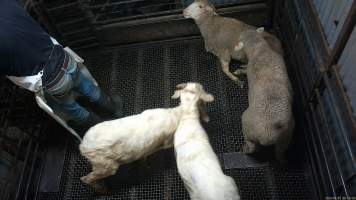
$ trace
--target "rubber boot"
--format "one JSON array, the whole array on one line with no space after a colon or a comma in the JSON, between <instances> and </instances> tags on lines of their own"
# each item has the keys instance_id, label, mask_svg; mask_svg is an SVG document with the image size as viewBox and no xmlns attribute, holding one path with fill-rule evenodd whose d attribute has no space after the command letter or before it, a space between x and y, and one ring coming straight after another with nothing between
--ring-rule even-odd
<instances>
[{"instance_id":1,"label":"rubber boot","mask_svg":"<svg viewBox=\"0 0 356 200\"><path fill-rule=\"evenodd\" d=\"M68 121L68 125L74 129L78 134L79 136L83 137L88 130L95 125L103 121L94 113L90 112L89 111L89 115L87 119L83 122L77 123L79 122L73 121Z\"/></svg>"},{"instance_id":2,"label":"rubber boot","mask_svg":"<svg viewBox=\"0 0 356 200\"><path fill-rule=\"evenodd\" d=\"M106 111L114 115L115 118L119 118L123 116L123 103L122 98L118 95L114 95L110 96L106 94L103 92L101 92L101 95L98 101L96 102L95 103Z\"/></svg>"}]
</instances>

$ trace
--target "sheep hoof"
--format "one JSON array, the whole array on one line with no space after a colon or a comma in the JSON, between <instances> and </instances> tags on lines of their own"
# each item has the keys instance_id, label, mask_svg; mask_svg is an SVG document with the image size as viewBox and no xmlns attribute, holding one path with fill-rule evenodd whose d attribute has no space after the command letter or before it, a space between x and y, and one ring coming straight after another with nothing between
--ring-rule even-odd
<instances>
[{"instance_id":1,"label":"sheep hoof","mask_svg":"<svg viewBox=\"0 0 356 200\"><path fill-rule=\"evenodd\" d=\"M247 73L246 69L242 68L244 69L237 69L237 70L232 73L236 75L246 74Z\"/></svg>"},{"instance_id":2,"label":"sheep hoof","mask_svg":"<svg viewBox=\"0 0 356 200\"><path fill-rule=\"evenodd\" d=\"M96 185L95 188L94 187L96 193L103 194L108 194L109 192L107 188L103 186Z\"/></svg>"},{"instance_id":3,"label":"sheep hoof","mask_svg":"<svg viewBox=\"0 0 356 200\"><path fill-rule=\"evenodd\" d=\"M246 154L250 154L254 153L255 149L246 143L244 144L243 144L242 148L242 152Z\"/></svg>"},{"instance_id":4,"label":"sheep hoof","mask_svg":"<svg viewBox=\"0 0 356 200\"><path fill-rule=\"evenodd\" d=\"M288 163L287 162L287 157L285 155L281 155L277 154L276 156L276 160L277 159L279 163L284 164Z\"/></svg>"},{"instance_id":5,"label":"sheep hoof","mask_svg":"<svg viewBox=\"0 0 356 200\"><path fill-rule=\"evenodd\" d=\"M80 178L81 181L86 184L90 184L90 181L88 180L88 176L84 176Z\"/></svg>"},{"instance_id":6,"label":"sheep hoof","mask_svg":"<svg viewBox=\"0 0 356 200\"><path fill-rule=\"evenodd\" d=\"M236 81L235 79L235 83L242 89L243 89L244 85L243 81L242 81L238 79Z\"/></svg>"}]
</instances>

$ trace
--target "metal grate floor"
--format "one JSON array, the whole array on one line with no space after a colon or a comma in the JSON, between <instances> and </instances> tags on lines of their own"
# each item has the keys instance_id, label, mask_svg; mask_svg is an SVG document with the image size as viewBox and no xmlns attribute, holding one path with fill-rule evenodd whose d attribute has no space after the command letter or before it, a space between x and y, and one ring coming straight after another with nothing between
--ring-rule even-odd
<instances>
[{"instance_id":1,"label":"metal grate floor","mask_svg":"<svg viewBox=\"0 0 356 200\"><path fill-rule=\"evenodd\" d=\"M177 105L178 101L170 99L176 84L189 81L196 81L202 83L207 90L214 95L216 100L206 108L212 121L204 125L209 136L212 146L217 154L240 151L244 139L241 130L241 115L248 105L247 88L241 89L225 76L213 55L205 52L203 42L199 39L193 39L158 43L140 46L132 46L100 52L91 52L85 55L87 65L103 88L122 95L125 102L124 113L128 115L139 113L146 109L160 107L171 107ZM150 200L180 200L189 199L188 195L178 174L175 164L173 150L162 151L153 155L144 163L140 161L122 167L114 177L106 179L105 183L112 193L107 195L98 195L91 189L81 183L79 178L89 172L90 167L86 160L80 155L76 145L72 144L66 154L65 164L59 192L51 193L41 193L39 199L64 200L70 199L81 200L137 199ZM252 168L226 170L226 173L234 177L239 188L242 199L279 199L283 200L292 199L299 200L311 199L304 167L301 163L292 167L281 167L272 162L264 166ZM232 69L237 68L237 64L233 64ZM246 78L244 80L247 86Z\"/></svg>"}]
</instances>

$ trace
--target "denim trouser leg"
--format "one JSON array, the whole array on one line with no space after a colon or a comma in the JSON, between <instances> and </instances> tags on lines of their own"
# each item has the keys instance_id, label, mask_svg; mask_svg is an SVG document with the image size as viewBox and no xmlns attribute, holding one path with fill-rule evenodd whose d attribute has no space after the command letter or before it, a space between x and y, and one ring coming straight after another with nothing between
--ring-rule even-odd
<instances>
[{"instance_id":1,"label":"denim trouser leg","mask_svg":"<svg viewBox=\"0 0 356 200\"><path fill-rule=\"evenodd\" d=\"M49 96L50 101L48 101L49 105L53 108L56 113L61 113L66 120L72 120L80 124L86 121L89 116L89 112L83 107L76 102L73 91L75 91L87 97L90 101L94 102L98 100L100 96L100 88L96 86L93 82L82 73L80 69L77 65L73 58L70 58L69 66L65 71L63 77L55 86L48 90L45 90L45 96Z\"/></svg>"},{"instance_id":2,"label":"denim trouser leg","mask_svg":"<svg viewBox=\"0 0 356 200\"><path fill-rule=\"evenodd\" d=\"M80 105L74 100L75 101L69 100L71 101L65 100L64 100L58 107L61 111L67 115L69 119L74 121L79 123L80 124L86 121L86 120L89 116L89 112L83 107ZM71 97L70 99L72 99Z\"/></svg>"},{"instance_id":3,"label":"denim trouser leg","mask_svg":"<svg viewBox=\"0 0 356 200\"><path fill-rule=\"evenodd\" d=\"M101 93L101 91L99 87L94 84L92 80L85 76L81 69L83 67L85 67L84 65L80 64L82 66L79 68L78 69L78 73L75 81L74 82L74 87L73 89L89 99L92 102L96 102L99 100Z\"/></svg>"}]
</instances>

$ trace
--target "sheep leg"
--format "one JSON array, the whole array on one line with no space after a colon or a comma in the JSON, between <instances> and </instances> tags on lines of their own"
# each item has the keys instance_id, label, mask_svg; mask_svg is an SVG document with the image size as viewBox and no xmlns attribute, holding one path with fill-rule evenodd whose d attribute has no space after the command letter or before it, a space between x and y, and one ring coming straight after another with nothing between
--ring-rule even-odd
<instances>
[{"instance_id":1,"label":"sheep leg","mask_svg":"<svg viewBox=\"0 0 356 200\"><path fill-rule=\"evenodd\" d=\"M151 167L147 162L147 156L145 156L145 157L139 160L140 165L142 166L143 172L147 175L149 175L151 171Z\"/></svg>"},{"instance_id":2,"label":"sheep leg","mask_svg":"<svg viewBox=\"0 0 356 200\"><path fill-rule=\"evenodd\" d=\"M237 85L241 87L242 89L243 85L243 82L237 77L229 71L229 62L223 61L225 60L220 60L222 67L223 71L229 78L237 83Z\"/></svg>"},{"instance_id":3,"label":"sheep leg","mask_svg":"<svg viewBox=\"0 0 356 200\"><path fill-rule=\"evenodd\" d=\"M249 107L242 115L242 130L245 140L245 142L242 147L242 151L247 154L252 153L256 150L256 145L251 139L249 136L253 136L253 134L250 134L255 132L255 130L253 130L255 126L254 123L254 119L256 118L251 117L251 113Z\"/></svg>"},{"instance_id":4,"label":"sheep leg","mask_svg":"<svg viewBox=\"0 0 356 200\"><path fill-rule=\"evenodd\" d=\"M94 188L95 191L99 193L107 193L107 189L103 186L97 183L97 180L105 177L106 176L101 176L101 174L99 174L94 171L85 176L80 178L80 180L84 183L89 185Z\"/></svg>"},{"instance_id":5,"label":"sheep leg","mask_svg":"<svg viewBox=\"0 0 356 200\"><path fill-rule=\"evenodd\" d=\"M245 68L245 70L248 66L247 62L246 64L242 64L241 63L240 68Z\"/></svg>"},{"instance_id":6,"label":"sheep leg","mask_svg":"<svg viewBox=\"0 0 356 200\"><path fill-rule=\"evenodd\" d=\"M238 69L234 72L232 73L236 75L245 74L247 73L247 69L245 68L241 69ZM245 66L244 65L244 67L245 67Z\"/></svg>"},{"instance_id":7,"label":"sheep leg","mask_svg":"<svg viewBox=\"0 0 356 200\"><path fill-rule=\"evenodd\" d=\"M115 174L119 166L119 164L113 161L114 162L111 162L103 164L93 164L92 170L93 171L86 176L82 177L81 176L81 181L93 187L97 192L102 193L106 193L106 188L97 183L98 180Z\"/></svg>"},{"instance_id":8,"label":"sheep leg","mask_svg":"<svg viewBox=\"0 0 356 200\"><path fill-rule=\"evenodd\" d=\"M200 114L203 121L207 123L208 122L210 121L210 118L204 109L202 109Z\"/></svg>"},{"instance_id":9,"label":"sheep leg","mask_svg":"<svg viewBox=\"0 0 356 200\"><path fill-rule=\"evenodd\" d=\"M200 116L200 117L203 121L207 123L208 121L209 123L210 119L204 108L204 106L205 106L203 102L201 102L198 104L198 108Z\"/></svg>"},{"instance_id":10,"label":"sheep leg","mask_svg":"<svg viewBox=\"0 0 356 200\"><path fill-rule=\"evenodd\" d=\"M275 152L276 158L279 162L284 163L286 163L287 160L286 155L286 151L287 151L292 138L292 134L288 133L284 133L280 139L279 139L275 145Z\"/></svg>"},{"instance_id":11,"label":"sheep leg","mask_svg":"<svg viewBox=\"0 0 356 200\"><path fill-rule=\"evenodd\" d=\"M247 140L246 140L242 148L243 149L243 153L250 154L255 152L256 148L256 144L254 142Z\"/></svg>"}]
</instances>

